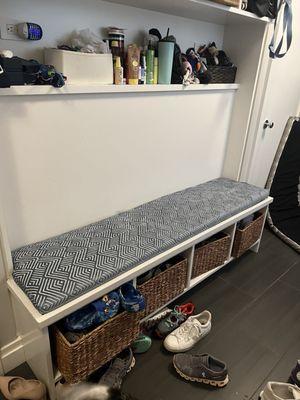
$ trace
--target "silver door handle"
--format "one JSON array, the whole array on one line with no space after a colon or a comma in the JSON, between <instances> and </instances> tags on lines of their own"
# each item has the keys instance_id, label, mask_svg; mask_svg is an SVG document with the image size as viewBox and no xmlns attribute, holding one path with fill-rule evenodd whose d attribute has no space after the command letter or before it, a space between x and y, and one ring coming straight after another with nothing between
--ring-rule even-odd
<instances>
[{"instance_id":1,"label":"silver door handle","mask_svg":"<svg viewBox=\"0 0 300 400\"><path fill-rule=\"evenodd\" d=\"M274 122L270 122L269 120L265 120L263 127L264 130L268 128L271 129L274 127Z\"/></svg>"}]
</instances>

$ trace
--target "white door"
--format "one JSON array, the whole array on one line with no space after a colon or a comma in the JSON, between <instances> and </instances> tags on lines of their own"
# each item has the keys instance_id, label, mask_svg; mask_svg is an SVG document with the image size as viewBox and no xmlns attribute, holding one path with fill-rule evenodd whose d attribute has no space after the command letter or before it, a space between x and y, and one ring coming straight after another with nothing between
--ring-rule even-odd
<instances>
[{"instance_id":1,"label":"white door","mask_svg":"<svg viewBox=\"0 0 300 400\"><path fill-rule=\"evenodd\" d=\"M270 72L261 114L259 119L259 123L252 121L256 126L256 139L248 165L243 165L242 179L253 184L264 187L279 143L289 116L296 116L300 100L300 0L293 0L293 41L289 52L283 59L267 60L268 55L265 56L265 62L270 62ZM273 128L268 127L264 130L264 124L266 120L274 124Z\"/></svg>"}]
</instances>

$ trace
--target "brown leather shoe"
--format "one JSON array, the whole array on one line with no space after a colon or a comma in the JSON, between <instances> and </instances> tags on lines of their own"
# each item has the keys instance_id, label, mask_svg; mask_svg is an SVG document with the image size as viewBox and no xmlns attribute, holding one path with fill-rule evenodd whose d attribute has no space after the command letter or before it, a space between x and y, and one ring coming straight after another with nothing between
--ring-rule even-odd
<instances>
[{"instance_id":1,"label":"brown leather shoe","mask_svg":"<svg viewBox=\"0 0 300 400\"><path fill-rule=\"evenodd\" d=\"M21 377L3 376L5 377L0 377L0 389L2 393L7 400L18 400L22 399L27 400L46 400L46 389L45 385L41 382L37 380L27 380Z\"/></svg>"}]
</instances>

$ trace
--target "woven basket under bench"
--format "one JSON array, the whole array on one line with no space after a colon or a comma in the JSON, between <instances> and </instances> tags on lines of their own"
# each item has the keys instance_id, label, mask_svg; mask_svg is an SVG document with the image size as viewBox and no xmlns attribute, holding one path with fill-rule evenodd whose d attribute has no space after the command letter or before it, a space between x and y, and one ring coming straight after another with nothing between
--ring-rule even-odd
<instances>
[{"instance_id":1,"label":"woven basket under bench","mask_svg":"<svg viewBox=\"0 0 300 400\"><path fill-rule=\"evenodd\" d=\"M54 336L56 356L56 361L58 368L68 383L75 383L80 381L85 378L112 359L119 353L126 348L136 339L139 334L139 322L143 313L132 313L122 312L113 318L107 321L86 335L76 342L71 344L67 340L58 326L54 326Z\"/></svg>"},{"instance_id":2,"label":"woven basket under bench","mask_svg":"<svg viewBox=\"0 0 300 400\"><path fill-rule=\"evenodd\" d=\"M233 257L237 258L244 254L245 252L259 240L264 224L265 214L262 212L258 212L255 216L253 221L248 226L243 229L236 228L236 231L232 253Z\"/></svg>"},{"instance_id":3,"label":"woven basket under bench","mask_svg":"<svg viewBox=\"0 0 300 400\"><path fill-rule=\"evenodd\" d=\"M228 258L230 249L231 239L230 235L222 232L213 237L215 238L210 241L206 241L203 243L201 243L195 247L193 268L192 273L192 279L219 266L223 265Z\"/></svg>"},{"instance_id":4,"label":"woven basket under bench","mask_svg":"<svg viewBox=\"0 0 300 400\"><path fill-rule=\"evenodd\" d=\"M138 287L141 292L144 296L146 300L146 315L148 315L160 308L167 303L182 293L183 293L187 283L187 274L188 266L187 259L183 259L174 265L170 267L166 270Z\"/></svg>"}]
</instances>

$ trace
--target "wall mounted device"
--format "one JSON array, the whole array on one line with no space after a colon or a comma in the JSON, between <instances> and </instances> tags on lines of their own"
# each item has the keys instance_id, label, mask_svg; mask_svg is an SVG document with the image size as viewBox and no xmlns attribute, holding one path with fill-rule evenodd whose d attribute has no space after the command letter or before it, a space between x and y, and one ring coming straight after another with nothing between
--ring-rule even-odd
<instances>
[{"instance_id":1,"label":"wall mounted device","mask_svg":"<svg viewBox=\"0 0 300 400\"><path fill-rule=\"evenodd\" d=\"M25 22L18 20L2 17L0 15L0 38L4 40L12 40L16 41L27 40L33 41L40 40L43 35L43 31L41 26L35 23Z\"/></svg>"},{"instance_id":2,"label":"wall mounted device","mask_svg":"<svg viewBox=\"0 0 300 400\"><path fill-rule=\"evenodd\" d=\"M22 38L26 40L39 40L43 37L43 32L41 26L35 23L26 22L17 25L17 29L18 35Z\"/></svg>"}]
</instances>

